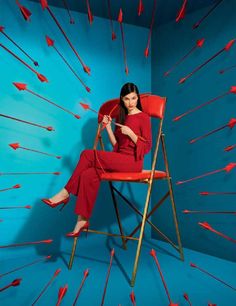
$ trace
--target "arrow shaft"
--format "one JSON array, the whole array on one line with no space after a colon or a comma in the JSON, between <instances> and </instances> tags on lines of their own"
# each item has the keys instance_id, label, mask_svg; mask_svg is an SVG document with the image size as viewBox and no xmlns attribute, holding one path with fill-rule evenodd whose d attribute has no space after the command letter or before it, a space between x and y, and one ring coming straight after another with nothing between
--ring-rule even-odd
<instances>
[{"instance_id":1,"label":"arrow shaft","mask_svg":"<svg viewBox=\"0 0 236 306\"><path fill-rule=\"evenodd\" d=\"M105 285L102 299L101 306L105 305L104 304L104 303L106 292L108 282L111 268L113 257L112 255L110 261L110 262L107 275Z\"/></svg>"},{"instance_id":2,"label":"arrow shaft","mask_svg":"<svg viewBox=\"0 0 236 306\"><path fill-rule=\"evenodd\" d=\"M221 130L229 126L227 125L229 124L222 126L207 133L203 135L191 140L190 143L193 143L208 136Z\"/></svg>"},{"instance_id":3,"label":"arrow shaft","mask_svg":"<svg viewBox=\"0 0 236 306\"><path fill-rule=\"evenodd\" d=\"M74 115L72 112L66 109L61 106L60 106L57 104L42 96L28 89L25 90L32 94L49 103L57 107L70 114Z\"/></svg>"},{"instance_id":4,"label":"arrow shaft","mask_svg":"<svg viewBox=\"0 0 236 306\"><path fill-rule=\"evenodd\" d=\"M148 38L147 48L149 48L151 39L152 31L154 23L155 17L156 8L157 4L157 0L154 0L152 14L152 16L150 28Z\"/></svg>"},{"instance_id":5,"label":"arrow shaft","mask_svg":"<svg viewBox=\"0 0 236 306\"><path fill-rule=\"evenodd\" d=\"M85 65L82 60L81 58L73 46L66 34L62 28L54 15L48 5L47 8L47 9L49 13L55 22L65 38L73 51L78 59L82 65L84 68L85 66Z\"/></svg>"},{"instance_id":6,"label":"arrow shaft","mask_svg":"<svg viewBox=\"0 0 236 306\"><path fill-rule=\"evenodd\" d=\"M210 172L204 174L199 176L197 176L193 178L183 181L182 182L184 183L192 181L203 177L215 174L219 172L224 171L224 168L220 169Z\"/></svg>"},{"instance_id":7,"label":"arrow shaft","mask_svg":"<svg viewBox=\"0 0 236 306\"><path fill-rule=\"evenodd\" d=\"M78 291L75 299L72 306L75 306L79 297L81 291L83 286L86 279L86 276L84 276Z\"/></svg>"},{"instance_id":8,"label":"arrow shaft","mask_svg":"<svg viewBox=\"0 0 236 306\"><path fill-rule=\"evenodd\" d=\"M24 150L30 151L33 152L38 153L49 156L56 157L56 155L51 154L44 152L43 152L33 149L22 147L18 147Z\"/></svg>"},{"instance_id":9,"label":"arrow shaft","mask_svg":"<svg viewBox=\"0 0 236 306\"><path fill-rule=\"evenodd\" d=\"M52 172L17 172L13 173L15 172L9 173L11 172L7 172L3 173L0 173L0 175L30 175L45 174L55 174Z\"/></svg>"},{"instance_id":10,"label":"arrow shaft","mask_svg":"<svg viewBox=\"0 0 236 306\"><path fill-rule=\"evenodd\" d=\"M2 114L0 114L0 116L4 117L5 118L14 120L20 122L35 126L45 129L46 129L46 127L35 123L29 122L24 120L9 116Z\"/></svg>"},{"instance_id":11,"label":"arrow shaft","mask_svg":"<svg viewBox=\"0 0 236 306\"><path fill-rule=\"evenodd\" d=\"M0 209L4 210L13 209L17 209L26 208L23 206L14 206L10 207L0 207Z\"/></svg>"},{"instance_id":12,"label":"arrow shaft","mask_svg":"<svg viewBox=\"0 0 236 306\"><path fill-rule=\"evenodd\" d=\"M28 242L16 244L7 245L3 246L0 246L1 249L4 248L19 247L27 245L33 245L45 243L44 241L37 241L35 242Z\"/></svg>"},{"instance_id":13,"label":"arrow shaft","mask_svg":"<svg viewBox=\"0 0 236 306\"><path fill-rule=\"evenodd\" d=\"M123 25L121 21L120 25L120 29L121 31L122 41L123 53L125 66L126 68L128 67L127 64L127 58L125 45L124 36Z\"/></svg>"},{"instance_id":14,"label":"arrow shaft","mask_svg":"<svg viewBox=\"0 0 236 306\"><path fill-rule=\"evenodd\" d=\"M44 287L37 298L36 298L32 304L32 306L35 305L45 292L52 283L56 276L54 274L51 279L49 281Z\"/></svg>"},{"instance_id":15,"label":"arrow shaft","mask_svg":"<svg viewBox=\"0 0 236 306\"><path fill-rule=\"evenodd\" d=\"M202 24L202 20L203 22L212 12L223 0L220 0L207 12L208 13L204 15L198 22L199 26L201 22Z\"/></svg>"}]
</instances>

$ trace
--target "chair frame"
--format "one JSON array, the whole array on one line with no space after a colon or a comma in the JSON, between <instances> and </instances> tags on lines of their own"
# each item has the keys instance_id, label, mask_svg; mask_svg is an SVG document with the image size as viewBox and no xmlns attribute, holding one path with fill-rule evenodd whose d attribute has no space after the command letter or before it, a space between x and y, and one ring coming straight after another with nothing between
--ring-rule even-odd
<instances>
[{"instance_id":1,"label":"chair frame","mask_svg":"<svg viewBox=\"0 0 236 306\"><path fill-rule=\"evenodd\" d=\"M146 222L163 238L168 242L179 252L181 261L184 257L179 228L172 186L172 180L170 175L165 142L165 136L162 130L164 116L158 120L160 120L158 131L155 143L156 143L152 160L152 164L149 178L134 182L147 184L148 186L144 207L142 212L141 212L111 183L116 180L108 181L111 192L114 207L119 228L120 234L115 234L88 229L89 232L99 234L103 234L108 236L119 237L122 239L122 245L124 249L127 249L126 244L128 240L134 240L138 241L135 259L130 283L133 288L135 283L139 260ZM174 222L178 245L177 245L154 225L149 219L152 215L164 202L169 197L170 197ZM119 195L126 203L130 207L139 215L142 217L142 220L128 236L124 234L116 198L115 193ZM167 180L168 184L168 191L151 210L152 211L148 212L150 201L153 184L155 180L159 180L161 179ZM154 176L160 143L163 153L166 176L165 177L156 179ZM104 146L101 135L101 123L99 123L93 148L95 151L97 148L99 143L102 150L104 150ZM77 238L75 236L69 264L69 269L72 268L73 261L77 243ZM133 237L139 228L140 228L139 237ZM126 181L131 183L134 181Z\"/></svg>"}]
</instances>

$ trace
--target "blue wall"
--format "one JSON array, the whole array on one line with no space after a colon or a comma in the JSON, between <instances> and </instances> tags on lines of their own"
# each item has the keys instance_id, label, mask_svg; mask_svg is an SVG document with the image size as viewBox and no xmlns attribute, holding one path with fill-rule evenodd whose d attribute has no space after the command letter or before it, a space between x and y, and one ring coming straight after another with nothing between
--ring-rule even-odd
<instances>
[{"instance_id":1,"label":"blue wall","mask_svg":"<svg viewBox=\"0 0 236 306\"><path fill-rule=\"evenodd\" d=\"M1 218L5 220L1 224L1 244L23 241L45 239L49 236L55 238L51 251L57 254L60 250L61 237L73 228L76 218L73 213L74 207L74 201L60 214L41 203L40 198L51 196L63 187L77 162L80 152L85 148L92 148L97 124L96 115L92 112L83 110L78 102L89 103L93 109L98 110L101 104L107 100L119 96L120 87L126 82L131 81L136 83L142 92L150 92L151 86L151 56L147 60L143 55L143 51L148 35L148 29L124 24L125 38L129 70L128 77L124 71L122 45L119 24L115 22L115 31L117 35L117 40L111 41L110 25L109 20L95 18L93 25L89 25L86 15L74 12L76 24L70 26L66 10L51 8L85 63L91 68L91 77L84 73L79 62L61 34L47 11L43 11L40 5L36 3L27 3L32 13L31 22L24 21L16 5L11 1L5 1L1 3L4 8L0 18L0 25L5 26L5 32L27 51L39 64L38 71L48 78L49 83L41 83L36 76L1 48L1 113L6 114L55 128L54 133L2 118L0 126L1 140L0 146L1 156L1 172L21 172L60 171L62 175L1 176L1 189L17 184L21 184L23 188L1 193L1 203L8 205L32 205L32 209L27 211L2 211ZM92 223L94 227L103 227L111 226L115 221L111 204L110 192L105 182L101 187L100 195L97 202ZM80 115L82 119L78 120L72 116L26 92L20 92L13 86L12 82L26 83L29 89ZM91 93L87 93L54 50L48 47L45 40L45 34L55 40L55 45L71 64L87 86L91 88ZM7 144L19 142L21 146L27 147L62 156L61 160L21 150L13 151ZM1 34L1 42L31 65L28 59ZM128 196L132 197L134 193L134 188L127 189ZM125 216L131 223L129 218L134 214L130 210ZM14 219L14 227L11 226ZM139 190L138 195L143 192Z\"/></svg>"},{"instance_id":2,"label":"blue wall","mask_svg":"<svg viewBox=\"0 0 236 306\"><path fill-rule=\"evenodd\" d=\"M181 185L175 186L176 182L191 178L217 169L224 168L229 162L235 162L235 150L228 153L224 152L225 147L236 143L235 130L227 128L193 144L188 144L189 140L228 123L231 118L235 117L235 95L231 94L183 118L179 121L173 122L173 118L192 108L226 92L235 84L236 69L227 72L219 75L219 70L235 64L235 44L228 52L224 52L182 84L178 84L179 80L216 53L226 45L228 41L235 38L235 18L234 14L236 7L235 1L224 1L202 24L197 30L192 31L192 25L206 13L207 9L200 10L194 13L187 15L185 19L179 23L172 22L155 29L152 42L152 91L168 98L164 127L171 174L173 179L174 190L182 237L184 246L202 252L234 261L236 261L235 244L201 228L197 223L206 221L214 228L235 239L235 215L183 215L181 210L235 211L235 196L211 196L203 197L198 194L202 191L235 191L235 169L228 174L224 172L207 177ZM156 218L162 230L175 240L174 230L170 216L171 212L168 206L164 204ZM195 45L196 41L202 38L206 38L203 47L196 50L167 77L162 76L168 70ZM158 184L155 189L156 194L160 191L164 194L164 184Z\"/></svg>"}]
</instances>

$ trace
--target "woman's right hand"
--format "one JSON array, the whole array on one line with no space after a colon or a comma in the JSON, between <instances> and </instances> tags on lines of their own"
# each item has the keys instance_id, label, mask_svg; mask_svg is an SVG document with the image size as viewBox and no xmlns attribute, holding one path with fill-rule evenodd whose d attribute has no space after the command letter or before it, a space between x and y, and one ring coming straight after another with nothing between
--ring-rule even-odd
<instances>
[{"instance_id":1,"label":"woman's right hand","mask_svg":"<svg viewBox=\"0 0 236 306\"><path fill-rule=\"evenodd\" d=\"M111 126L112 118L108 115L104 115L103 117L102 124L105 125L106 128L110 128Z\"/></svg>"}]
</instances>

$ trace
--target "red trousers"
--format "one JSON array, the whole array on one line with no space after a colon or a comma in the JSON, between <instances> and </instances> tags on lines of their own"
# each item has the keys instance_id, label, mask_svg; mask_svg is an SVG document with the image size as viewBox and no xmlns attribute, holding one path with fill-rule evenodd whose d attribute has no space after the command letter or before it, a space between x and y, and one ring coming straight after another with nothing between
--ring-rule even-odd
<instances>
[{"instance_id":1,"label":"red trousers","mask_svg":"<svg viewBox=\"0 0 236 306\"><path fill-rule=\"evenodd\" d=\"M66 190L74 195L78 196L75 209L75 213L89 220L94 206L101 181L100 175L103 171L110 172L139 172L142 170L143 162L142 160L136 161L134 156L130 155L123 154L115 152L98 151L90 150L84 150L81 154L77 165L73 173L65 187Z\"/></svg>"}]
</instances>

